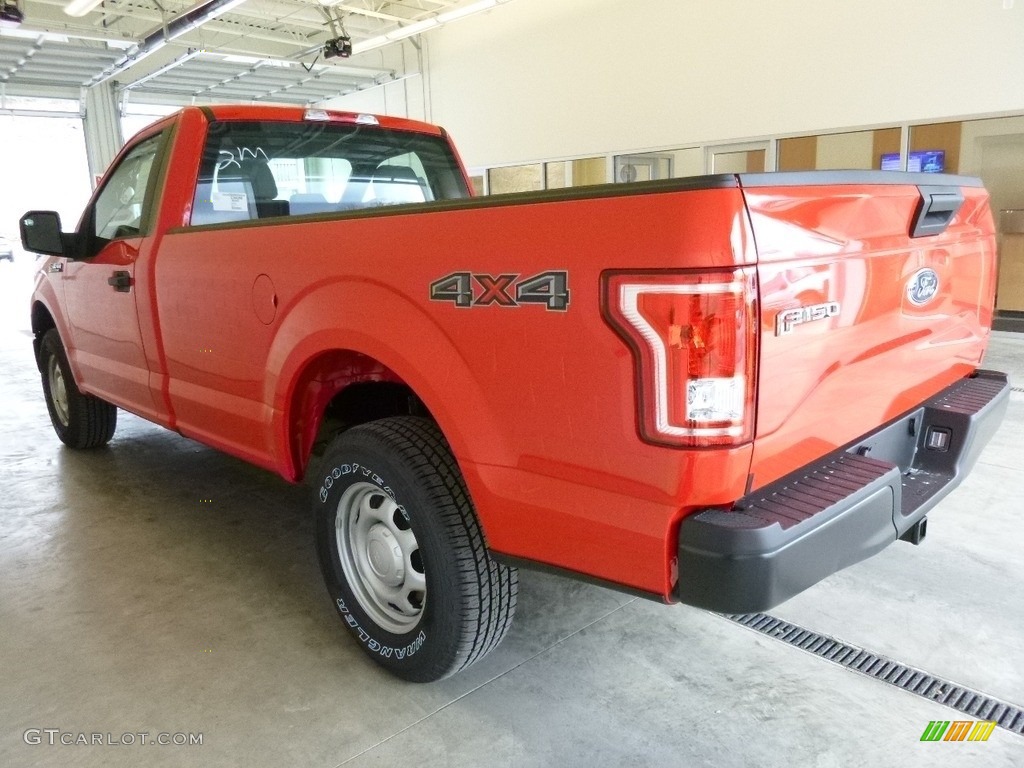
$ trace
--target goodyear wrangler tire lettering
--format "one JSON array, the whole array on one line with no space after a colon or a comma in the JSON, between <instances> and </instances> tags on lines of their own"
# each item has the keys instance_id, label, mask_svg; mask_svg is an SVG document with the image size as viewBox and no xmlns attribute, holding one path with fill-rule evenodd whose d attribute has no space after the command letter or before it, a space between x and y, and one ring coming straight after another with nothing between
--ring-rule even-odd
<instances>
[{"instance_id":1,"label":"goodyear wrangler tire lettering","mask_svg":"<svg viewBox=\"0 0 1024 768\"><path fill-rule=\"evenodd\" d=\"M484 539L458 467L443 436L432 421L413 417L393 417L355 427L333 439L324 457L325 476L314 500L315 526L318 556L326 585L344 626L371 660L409 681L428 682L448 676L481 658L500 642L512 621L517 593L517 573L493 561L483 543Z\"/></svg>"},{"instance_id":2,"label":"goodyear wrangler tire lettering","mask_svg":"<svg viewBox=\"0 0 1024 768\"><path fill-rule=\"evenodd\" d=\"M397 659L403 659L416 653L426 640L425 632L421 631L412 642L406 646L398 648L383 645L372 638L368 632L361 627L356 619L349 610L343 599L338 598L335 602L346 624L355 631L360 642L364 643L370 652L378 653L385 658L393 656Z\"/></svg>"}]
</instances>

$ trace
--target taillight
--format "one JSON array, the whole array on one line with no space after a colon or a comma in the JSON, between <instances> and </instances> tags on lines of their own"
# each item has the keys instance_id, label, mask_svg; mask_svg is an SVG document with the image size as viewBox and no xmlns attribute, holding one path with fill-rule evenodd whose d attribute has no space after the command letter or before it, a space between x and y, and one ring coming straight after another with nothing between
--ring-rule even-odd
<instances>
[{"instance_id":1,"label":"taillight","mask_svg":"<svg viewBox=\"0 0 1024 768\"><path fill-rule=\"evenodd\" d=\"M752 267L732 270L694 273L623 274L605 274L604 298L607 319L632 348L635 363L640 435L647 441L675 446L704 447L742 444L753 438L756 349L756 273Z\"/></svg>"}]
</instances>

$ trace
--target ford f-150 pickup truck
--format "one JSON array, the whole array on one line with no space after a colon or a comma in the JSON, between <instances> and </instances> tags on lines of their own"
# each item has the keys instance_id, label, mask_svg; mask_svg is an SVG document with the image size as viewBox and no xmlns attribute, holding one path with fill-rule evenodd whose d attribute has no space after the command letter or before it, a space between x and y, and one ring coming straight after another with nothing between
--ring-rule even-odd
<instances>
[{"instance_id":1,"label":"ford f-150 pickup truck","mask_svg":"<svg viewBox=\"0 0 1024 768\"><path fill-rule=\"evenodd\" d=\"M496 646L511 625L521 565L552 568L664 601L732 613L764 611L899 539L921 541L928 512L959 483L997 427L1009 400L1005 375L980 369L993 315L995 243L987 193L976 178L877 172L724 175L474 199L449 136L438 127L401 119L297 108L223 106L185 109L146 128L126 145L100 182L74 233L63 233L55 212L29 211L20 222L25 248L45 255L30 307L35 351L51 421L61 441L77 449L109 443L120 408L311 487L318 555L329 594L344 625L372 659L407 680L432 681L461 670Z\"/></svg>"}]
</instances>

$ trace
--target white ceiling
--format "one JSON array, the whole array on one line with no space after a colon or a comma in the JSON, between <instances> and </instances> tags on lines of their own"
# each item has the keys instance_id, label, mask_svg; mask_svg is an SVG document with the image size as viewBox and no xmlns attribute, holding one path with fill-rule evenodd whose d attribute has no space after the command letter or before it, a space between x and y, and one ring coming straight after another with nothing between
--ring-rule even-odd
<instances>
[{"instance_id":1,"label":"white ceiling","mask_svg":"<svg viewBox=\"0 0 1024 768\"><path fill-rule=\"evenodd\" d=\"M215 101L313 103L386 82L407 73L385 65L384 47L399 44L382 36L401 38L409 25L434 26L468 8L495 4L472 0L243 0L216 18L201 21L195 28L165 41L183 21L185 12L205 5L212 0L107 0L83 17L72 17L63 12L68 0L22 0L25 21L17 28L0 28L0 96L39 96L79 99L82 88L107 78L132 102L176 104L206 103ZM345 29L358 52L351 59L326 59L320 54L324 43ZM359 54L368 44L374 50Z\"/></svg>"}]
</instances>

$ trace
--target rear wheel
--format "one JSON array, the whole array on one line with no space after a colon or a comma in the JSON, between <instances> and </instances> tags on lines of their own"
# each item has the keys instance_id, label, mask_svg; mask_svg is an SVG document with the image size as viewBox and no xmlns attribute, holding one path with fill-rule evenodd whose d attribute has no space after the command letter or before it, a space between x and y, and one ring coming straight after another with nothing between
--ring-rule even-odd
<instances>
[{"instance_id":1,"label":"rear wheel","mask_svg":"<svg viewBox=\"0 0 1024 768\"><path fill-rule=\"evenodd\" d=\"M50 329L44 334L40 347L40 365L44 395L53 427L59 439L71 448L89 448L102 446L110 441L116 428L117 416L116 407L98 398L81 393L73 378L63 344L56 329Z\"/></svg>"},{"instance_id":2,"label":"rear wheel","mask_svg":"<svg viewBox=\"0 0 1024 768\"><path fill-rule=\"evenodd\" d=\"M459 469L442 434L430 420L413 417L394 417L368 423L341 434L328 446L314 504L318 555L327 588L345 625L372 660L408 681L429 682L451 675L483 657L500 642L511 624L515 609L518 583L516 570L499 564L490 557Z\"/></svg>"}]
</instances>

